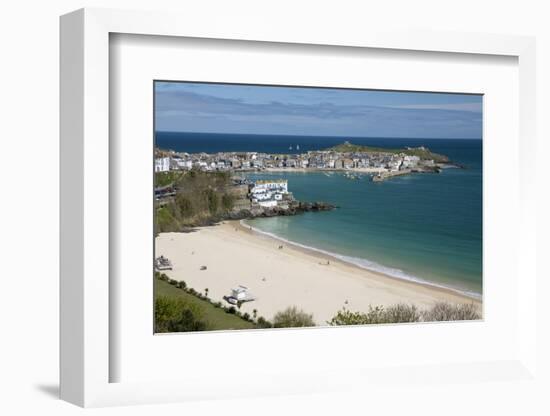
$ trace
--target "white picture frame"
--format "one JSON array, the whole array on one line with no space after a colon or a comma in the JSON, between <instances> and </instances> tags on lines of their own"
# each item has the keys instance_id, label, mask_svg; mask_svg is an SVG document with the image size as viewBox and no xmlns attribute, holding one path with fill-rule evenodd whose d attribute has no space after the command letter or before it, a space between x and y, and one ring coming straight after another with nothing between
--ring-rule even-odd
<instances>
[{"instance_id":1,"label":"white picture frame","mask_svg":"<svg viewBox=\"0 0 550 416\"><path fill-rule=\"evenodd\" d=\"M99 9L83 9L61 17L61 340L61 398L82 407L181 401L197 399L333 391L390 382L397 374L406 382L451 378L476 383L485 380L523 380L536 378L536 324L535 215L535 204L533 184L527 165L535 153L535 43L533 38L501 35L413 32L384 32L372 30L328 32L321 27L311 26L307 32L293 27L282 28L275 24L242 22L238 27L222 19L209 26L186 15ZM518 59L519 104L518 109L520 151L519 156L518 231L516 252L517 268L525 273L519 281L514 316L519 324L513 353L494 361L481 359L458 363L442 362L437 365L418 362L411 377L411 369L364 367L320 368L315 371L269 373L265 378L236 380L233 384L198 376L178 381L113 382L111 368L120 358L111 346L112 332L110 311L114 309L111 284L110 239L111 216L110 173L113 169L110 153L110 90L109 55L111 34L119 34L228 40L308 45L330 45L335 48L371 48L389 50L427 51L442 54L496 55L513 57ZM348 339L359 335L366 328L349 328ZM325 335L316 335L318 341ZM309 330L292 330L297 333Z\"/></svg>"}]
</instances>

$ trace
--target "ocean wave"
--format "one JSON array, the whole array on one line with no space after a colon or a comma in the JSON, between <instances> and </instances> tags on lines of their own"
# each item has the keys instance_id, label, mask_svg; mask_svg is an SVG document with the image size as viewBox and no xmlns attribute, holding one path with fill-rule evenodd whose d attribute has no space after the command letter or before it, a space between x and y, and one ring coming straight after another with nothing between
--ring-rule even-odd
<instances>
[{"instance_id":1,"label":"ocean wave","mask_svg":"<svg viewBox=\"0 0 550 416\"><path fill-rule=\"evenodd\" d=\"M327 255L342 261L370 271L377 272L398 279L409 281L442 289L450 290L455 292L472 298L482 300L482 295L476 292L466 290L429 281L407 273L400 269L388 267L366 259L343 255L314 247L305 245L294 241L289 240L266 231L261 230L241 220L241 225L247 227L255 232L275 239L297 247Z\"/></svg>"}]
</instances>

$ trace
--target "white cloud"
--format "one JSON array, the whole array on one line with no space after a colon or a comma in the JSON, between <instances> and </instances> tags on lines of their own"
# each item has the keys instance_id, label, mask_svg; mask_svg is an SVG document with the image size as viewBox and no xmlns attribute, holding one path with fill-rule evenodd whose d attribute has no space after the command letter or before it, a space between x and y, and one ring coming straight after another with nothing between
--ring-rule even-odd
<instances>
[{"instance_id":1,"label":"white cloud","mask_svg":"<svg viewBox=\"0 0 550 416\"><path fill-rule=\"evenodd\" d=\"M438 104L415 104L407 105L389 106L390 108L411 109L427 109L440 110L459 111L478 112L482 112L482 103L481 102L477 103L460 103Z\"/></svg>"}]
</instances>

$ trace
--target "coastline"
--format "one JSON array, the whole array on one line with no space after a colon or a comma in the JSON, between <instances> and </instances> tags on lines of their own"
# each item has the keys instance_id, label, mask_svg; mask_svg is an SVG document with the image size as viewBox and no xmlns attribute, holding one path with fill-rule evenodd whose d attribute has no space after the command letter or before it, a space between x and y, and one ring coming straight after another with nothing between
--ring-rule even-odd
<instances>
[{"instance_id":1,"label":"coastline","mask_svg":"<svg viewBox=\"0 0 550 416\"><path fill-rule=\"evenodd\" d=\"M393 279L400 281L405 281L429 287L448 292L455 295L463 296L469 300L482 302L482 295L480 294L446 286L404 274L401 270L397 270L402 276L391 275L390 268L371 262L383 270L379 270L373 267L369 268L354 261L364 259L355 259L350 257L329 252L314 247L306 246L302 244L282 238L270 233L258 229L248 224L243 224L244 220L239 220L239 226L245 231L269 238L290 245L297 250L313 255L317 255L321 258L326 260L342 262L350 266L365 270L378 275L384 278ZM388 272L383 271L387 268Z\"/></svg>"},{"instance_id":2,"label":"coastline","mask_svg":"<svg viewBox=\"0 0 550 416\"><path fill-rule=\"evenodd\" d=\"M374 173L381 173L389 171L385 168L369 168L365 167L341 168L301 168L291 167L277 168L269 167L255 172L260 173L318 173L328 173L332 172L339 173L346 172L365 173L369 174Z\"/></svg>"},{"instance_id":3,"label":"coastline","mask_svg":"<svg viewBox=\"0 0 550 416\"><path fill-rule=\"evenodd\" d=\"M192 233L161 233L156 239L156 255L164 255L172 261L174 269L165 273L172 279L185 281L189 286L202 293L208 287L209 297L216 301L222 301L224 295L228 295L233 287L240 285L248 287L251 293L257 296L257 300L243 304L240 311L252 314L256 310L258 315L270 319L279 311L294 305L313 315L316 323L322 326L344 307L350 310L366 312L370 306L387 306L398 303L414 304L421 309L427 308L439 301L454 303L474 303L481 312L481 301L450 289L398 278L367 269L325 253L297 245L257 231L239 221L227 221L219 225L199 228ZM201 270L202 266L206 266L207 270Z\"/></svg>"}]
</instances>

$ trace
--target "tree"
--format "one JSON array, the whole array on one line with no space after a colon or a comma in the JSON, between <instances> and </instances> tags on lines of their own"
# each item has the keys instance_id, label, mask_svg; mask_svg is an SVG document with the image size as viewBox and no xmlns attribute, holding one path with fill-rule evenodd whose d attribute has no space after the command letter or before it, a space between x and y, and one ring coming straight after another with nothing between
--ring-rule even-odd
<instances>
[{"instance_id":1,"label":"tree","mask_svg":"<svg viewBox=\"0 0 550 416\"><path fill-rule=\"evenodd\" d=\"M304 327L315 326L315 322L313 320L313 315L307 313L302 310L298 310L296 306L292 306L276 314L273 321L273 326L276 328L299 327Z\"/></svg>"},{"instance_id":2,"label":"tree","mask_svg":"<svg viewBox=\"0 0 550 416\"><path fill-rule=\"evenodd\" d=\"M203 318L203 313L201 308L195 305L189 304L183 299L167 297L168 296L160 296L155 299L155 332L175 332L202 331L208 329L208 324Z\"/></svg>"},{"instance_id":3,"label":"tree","mask_svg":"<svg viewBox=\"0 0 550 416\"><path fill-rule=\"evenodd\" d=\"M207 299L208 295L209 289L207 288L204 289L205 293L205 296Z\"/></svg>"}]
</instances>

